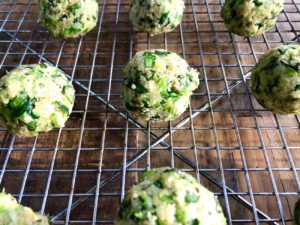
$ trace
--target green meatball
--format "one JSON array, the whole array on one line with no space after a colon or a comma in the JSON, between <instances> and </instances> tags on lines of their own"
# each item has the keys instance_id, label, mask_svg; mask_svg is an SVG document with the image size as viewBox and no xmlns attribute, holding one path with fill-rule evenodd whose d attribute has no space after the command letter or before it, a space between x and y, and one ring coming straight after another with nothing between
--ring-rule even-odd
<instances>
[{"instance_id":1,"label":"green meatball","mask_svg":"<svg viewBox=\"0 0 300 225\"><path fill-rule=\"evenodd\" d=\"M55 37L68 38L75 38L84 35L90 31L96 26L98 18L99 7L98 6L98 0L39 0L40 21L41 21L44 27L48 29L51 34Z\"/></svg>"},{"instance_id":2,"label":"green meatball","mask_svg":"<svg viewBox=\"0 0 300 225\"><path fill-rule=\"evenodd\" d=\"M165 167L151 170L147 172L140 178L139 182L132 187L126 194L124 199L121 204L118 214L116 225L198 225L202 224L209 225L225 225L226 221L220 205L214 194L201 185L190 175L179 170Z\"/></svg>"},{"instance_id":3,"label":"green meatball","mask_svg":"<svg viewBox=\"0 0 300 225\"><path fill-rule=\"evenodd\" d=\"M123 74L124 78L123 89L123 93L122 93L126 108L133 117L145 120L163 120L167 121L175 119L185 111L189 104L192 93L199 85L199 73L195 70L189 67L186 61L176 54L169 51L158 49L138 52L125 68Z\"/></svg>"},{"instance_id":4,"label":"green meatball","mask_svg":"<svg viewBox=\"0 0 300 225\"><path fill-rule=\"evenodd\" d=\"M277 17L282 10L283 10L284 0L225 0L225 4L221 11L221 15L225 23L225 26L232 32L238 35L245 36L255 36L263 33L271 28L275 25Z\"/></svg>"},{"instance_id":5,"label":"green meatball","mask_svg":"<svg viewBox=\"0 0 300 225\"><path fill-rule=\"evenodd\" d=\"M34 64L30 65L23 65L16 68L0 79L0 116L5 122L10 132L22 136L33 136L37 135L41 132L49 131L54 128L58 128L63 127L71 112L74 104L75 92L71 82L56 68L47 64Z\"/></svg>"},{"instance_id":6,"label":"green meatball","mask_svg":"<svg viewBox=\"0 0 300 225\"><path fill-rule=\"evenodd\" d=\"M253 94L259 103L266 108L274 113L287 114L296 114L300 113L300 45L285 45L275 48L268 52L261 58L252 71L251 80L252 78L252 90Z\"/></svg>"},{"instance_id":7,"label":"green meatball","mask_svg":"<svg viewBox=\"0 0 300 225\"><path fill-rule=\"evenodd\" d=\"M3 225L49 225L48 219L47 217L34 212L30 208L20 205L11 195L4 193L0 193L0 224Z\"/></svg>"},{"instance_id":8,"label":"green meatball","mask_svg":"<svg viewBox=\"0 0 300 225\"><path fill-rule=\"evenodd\" d=\"M169 1L161 0L133 0L131 5L130 14L130 18L134 26L138 28L139 30L150 33L152 35L164 32L169 32L173 30L181 23L184 9L185 8L183 0L167 0Z\"/></svg>"}]
</instances>

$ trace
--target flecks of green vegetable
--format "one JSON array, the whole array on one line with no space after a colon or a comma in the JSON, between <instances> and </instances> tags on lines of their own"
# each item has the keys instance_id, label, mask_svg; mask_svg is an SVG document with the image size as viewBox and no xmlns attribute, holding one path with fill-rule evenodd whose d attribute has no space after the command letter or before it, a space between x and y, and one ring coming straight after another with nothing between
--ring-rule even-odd
<instances>
[{"instance_id":1,"label":"flecks of green vegetable","mask_svg":"<svg viewBox=\"0 0 300 225\"><path fill-rule=\"evenodd\" d=\"M192 225L199 225L199 220L198 219L194 219L192 222Z\"/></svg>"},{"instance_id":2,"label":"flecks of green vegetable","mask_svg":"<svg viewBox=\"0 0 300 225\"><path fill-rule=\"evenodd\" d=\"M160 200L164 202L169 202L169 203L174 201L174 194L165 194L167 195L160 196Z\"/></svg>"},{"instance_id":3,"label":"flecks of green vegetable","mask_svg":"<svg viewBox=\"0 0 300 225\"><path fill-rule=\"evenodd\" d=\"M32 100L28 99L26 101L15 110L12 113L12 117L17 118L24 114L25 112L29 111L32 105Z\"/></svg>"},{"instance_id":4,"label":"flecks of green vegetable","mask_svg":"<svg viewBox=\"0 0 300 225\"><path fill-rule=\"evenodd\" d=\"M185 219L186 221L185 216L186 218L184 210L178 207L177 207L175 216L178 222L183 223L181 224L185 224Z\"/></svg>"},{"instance_id":5,"label":"flecks of green vegetable","mask_svg":"<svg viewBox=\"0 0 300 225\"><path fill-rule=\"evenodd\" d=\"M79 3L75 3L77 4L74 4L68 7L68 11L69 11L74 14L76 13L76 9L82 8L81 7Z\"/></svg>"},{"instance_id":6,"label":"flecks of green vegetable","mask_svg":"<svg viewBox=\"0 0 300 225\"><path fill-rule=\"evenodd\" d=\"M157 217L156 224L157 225L164 225L163 221L158 218Z\"/></svg>"},{"instance_id":7,"label":"flecks of green vegetable","mask_svg":"<svg viewBox=\"0 0 300 225\"><path fill-rule=\"evenodd\" d=\"M30 131L35 131L37 127L37 126L36 122L33 121L27 124L27 129Z\"/></svg>"},{"instance_id":8,"label":"flecks of green vegetable","mask_svg":"<svg viewBox=\"0 0 300 225\"><path fill-rule=\"evenodd\" d=\"M41 62L40 67L45 68L47 68L47 64L43 63L42 64Z\"/></svg>"},{"instance_id":9,"label":"flecks of green vegetable","mask_svg":"<svg viewBox=\"0 0 300 225\"><path fill-rule=\"evenodd\" d=\"M63 104L59 102L55 102L56 107L64 113L68 115L69 115L69 111L68 107Z\"/></svg>"},{"instance_id":10,"label":"flecks of green vegetable","mask_svg":"<svg viewBox=\"0 0 300 225\"><path fill-rule=\"evenodd\" d=\"M191 193L187 192L189 193L186 193L185 197L185 201L188 203L194 203L198 201L199 200L199 196L195 194Z\"/></svg>"},{"instance_id":11,"label":"flecks of green vegetable","mask_svg":"<svg viewBox=\"0 0 300 225\"><path fill-rule=\"evenodd\" d=\"M38 119L41 117L39 115L32 110L30 114L33 119Z\"/></svg>"},{"instance_id":12,"label":"flecks of green vegetable","mask_svg":"<svg viewBox=\"0 0 300 225\"><path fill-rule=\"evenodd\" d=\"M16 109L18 107L26 101L28 97L25 93L21 93L21 94L17 96L10 100L9 104L8 102L8 107L11 109Z\"/></svg>"},{"instance_id":13,"label":"flecks of green vegetable","mask_svg":"<svg viewBox=\"0 0 300 225\"><path fill-rule=\"evenodd\" d=\"M254 3L256 7L258 7L264 4L262 3L264 2L260 2L259 0L253 0L253 4Z\"/></svg>"},{"instance_id":14,"label":"flecks of green vegetable","mask_svg":"<svg viewBox=\"0 0 300 225\"><path fill-rule=\"evenodd\" d=\"M268 70L272 69L278 65L277 60L278 60L277 56L271 55L273 56L268 57L268 63L264 65L265 66L260 69L262 70Z\"/></svg>"},{"instance_id":15,"label":"flecks of green vegetable","mask_svg":"<svg viewBox=\"0 0 300 225\"><path fill-rule=\"evenodd\" d=\"M155 53L156 55L161 56L163 57L168 55L172 53L168 51L166 51L156 50Z\"/></svg>"},{"instance_id":16,"label":"flecks of green vegetable","mask_svg":"<svg viewBox=\"0 0 300 225\"><path fill-rule=\"evenodd\" d=\"M290 68L296 71L297 73L299 71L299 67L300 65L299 64L293 65L283 60L282 59L281 63Z\"/></svg>"},{"instance_id":17,"label":"flecks of green vegetable","mask_svg":"<svg viewBox=\"0 0 300 225\"><path fill-rule=\"evenodd\" d=\"M300 84L297 84L295 87L295 91L300 90Z\"/></svg>"},{"instance_id":18,"label":"flecks of green vegetable","mask_svg":"<svg viewBox=\"0 0 300 225\"><path fill-rule=\"evenodd\" d=\"M145 68L150 68L154 66L156 57L152 52L145 52L144 55L144 64Z\"/></svg>"},{"instance_id":19,"label":"flecks of green vegetable","mask_svg":"<svg viewBox=\"0 0 300 225\"><path fill-rule=\"evenodd\" d=\"M136 86L134 90L138 93L141 94L148 93L149 92L148 89L143 86L144 85L139 84L135 84L135 86Z\"/></svg>"},{"instance_id":20,"label":"flecks of green vegetable","mask_svg":"<svg viewBox=\"0 0 300 225\"><path fill-rule=\"evenodd\" d=\"M163 13L159 21L160 24L163 25L167 22L168 18L169 12L165 12L167 13Z\"/></svg>"},{"instance_id":21,"label":"flecks of green vegetable","mask_svg":"<svg viewBox=\"0 0 300 225\"><path fill-rule=\"evenodd\" d=\"M140 211L139 212L135 212L133 215L133 219L137 221L144 220L148 217L147 216L146 212Z\"/></svg>"},{"instance_id":22,"label":"flecks of green vegetable","mask_svg":"<svg viewBox=\"0 0 300 225\"><path fill-rule=\"evenodd\" d=\"M51 114L50 118L53 126L56 127L60 126L59 125L57 116L54 112L53 114Z\"/></svg>"},{"instance_id":23,"label":"flecks of green vegetable","mask_svg":"<svg viewBox=\"0 0 300 225\"><path fill-rule=\"evenodd\" d=\"M79 32L82 30L80 28L72 27L70 28L65 31L65 35L72 34L74 34Z\"/></svg>"},{"instance_id":24,"label":"flecks of green vegetable","mask_svg":"<svg viewBox=\"0 0 300 225\"><path fill-rule=\"evenodd\" d=\"M140 178L139 182L140 181L141 182L147 178L148 177L155 173L155 170L149 170L145 172L144 172Z\"/></svg>"},{"instance_id":25,"label":"flecks of green vegetable","mask_svg":"<svg viewBox=\"0 0 300 225\"><path fill-rule=\"evenodd\" d=\"M0 107L0 113L7 122L10 122L11 120L11 112L8 108L1 106Z\"/></svg>"},{"instance_id":26,"label":"flecks of green vegetable","mask_svg":"<svg viewBox=\"0 0 300 225\"><path fill-rule=\"evenodd\" d=\"M156 180L153 184L158 188L161 188L159 189L163 188L163 184L160 180Z\"/></svg>"},{"instance_id":27,"label":"flecks of green vegetable","mask_svg":"<svg viewBox=\"0 0 300 225\"><path fill-rule=\"evenodd\" d=\"M165 169L163 172L163 173L167 173L174 172L178 173L178 169L174 168L167 168L169 169Z\"/></svg>"},{"instance_id":28,"label":"flecks of green vegetable","mask_svg":"<svg viewBox=\"0 0 300 225\"><path fill-rule=\"evenodd\" d=\"M74 90L71 86L67 85L68 86L64 86L63 89L62 93L64 94L70 103L74 102L73 101L73 95L74 97L73 93L73 89Z\"/></svg>"},{"instance_id":29,"label":"flecks of green vegetable","mask_svg":"<svg viewBox=\"0 0 300 225\"><path fill-rule=\"evenodd\" d=\"M140 197L139 195L139 199L142 204L142 207L145 209L149 207L151 203L150 203L148 198L145 196L141 195Z\"/></svg>"}]
</instances>

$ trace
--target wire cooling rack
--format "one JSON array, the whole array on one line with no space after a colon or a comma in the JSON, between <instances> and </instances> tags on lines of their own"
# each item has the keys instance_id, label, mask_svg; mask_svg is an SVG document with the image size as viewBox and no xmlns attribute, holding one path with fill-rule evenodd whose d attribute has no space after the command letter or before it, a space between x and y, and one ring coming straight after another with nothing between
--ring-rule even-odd
<instances>
[{"instance_id":1,"label":"wire cooling rack","mask_svg":"<svg viewBox=\"0 0 300 225\"><path fill-rule=\"evenodd\" d=\"M150 168L162 166L177 167L193 175L219 197L230 224L292 224L292 210L300 190L299 174L300 164L299 117L274 115L260 107L253 98L249 86L249 72L263 53L269 49L284 43L292 43L300 41L298 35L300 27L299 0L286 0L284 11L280 14L276 26L265 34L254 38L242 38L229 33L225 28L220 16L222 3L218 0L187 0L182 25L173 32L152 37L133 29L128 17L129 0L99 0L100 13L97 27L83 38L72 40L54 39L38 22L37 3L30 0L0 0L0 76L18 65L28 63L48 62L58 67L74 82L77 90L74 111L65 128L47 133L34 138L21 138L10 135L2 124L0 131L0 187L13 194L21 203L50 216L53 224L113 224L120 202L125 192L136 181L140 174ZM183 116L171 123L147 123L130 118L125 111L120 98L122 79L121 70L135 52L151 48L164 48L180 53L190 64L201 72L201 84L192 97L189 109Z\"/></svg>"}]
</instances>

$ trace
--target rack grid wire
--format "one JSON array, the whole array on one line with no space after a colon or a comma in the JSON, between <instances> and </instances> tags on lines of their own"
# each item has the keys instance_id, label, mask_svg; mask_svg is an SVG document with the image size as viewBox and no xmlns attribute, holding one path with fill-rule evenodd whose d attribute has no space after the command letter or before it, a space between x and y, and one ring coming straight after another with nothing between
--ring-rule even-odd
<instances>
[{"instance_id":1,"label":"rack grid wire","mask_svg":"<svg viewBox=\"0 0 300 225\"><path fill-rule=\"evenodd\" d=\"M294 204L300 192L299 172L300 166L299 116L287 116L275 115L263 109L254 99L251 94L249 78L251 69L263 53L269 49L282 44L299 42L300 20L300 0L287 0L275 27L263 35L253 38L242 38L227 31L219 14L223 3L219 0L187 0L182 24L173 32L152 37L133 28L128 17L130 0L99 0L100 11L98 25L93 31L80 39L62 40L51 37L38 21L37 2L30 0L0 0L0 76L20 64L46 62L56 66L71 79L76 87L76 101L73 113L64 128L40 135L34 138L17 137L9 134L4 126L0 125L0 187L13 194L21 203L50 216L53 224L113 224L121 200L126 192L144 171L151 168L165 166L177 167L191 174L218 196L228 219L228 224L292 224L292 213ZM200 86L192 97L189 110L176 121L160 123L137 121L129 116L124 109L120 96L122 81L122 69L135 52L152 48L165 48L179 53L194 67L200 71Z\"/></svg>"}]
</instances>

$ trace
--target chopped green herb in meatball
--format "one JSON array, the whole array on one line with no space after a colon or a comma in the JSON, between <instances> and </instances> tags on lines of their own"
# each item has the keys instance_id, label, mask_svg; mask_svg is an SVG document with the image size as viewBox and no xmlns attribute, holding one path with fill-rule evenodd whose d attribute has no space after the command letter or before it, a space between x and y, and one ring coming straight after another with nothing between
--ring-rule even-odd
<instances>
[{"instance_id":1,"label":"chopped green herb in meatball","mask_svg":"<svg viewBox=\"0 0 300 225\"><path fill-rule=\"evenodd\" d=\"M51 34L55 37L70 38L75 38L84 35L93 29L97 25L98 15L99 9L97 0L39 0L40 20L45 28L47 28Z\"/></svg>"},{"instance_id":2,"label":"chopped green herb in meatball","mask_svg":"<svg viewBox=\"0 0 300 225\"><path fill-rule=\"evenodd\" d=\"M175 119L185 111L189 104L192 93L199 85L199 73L188 65L187 62L178 55L169 51L159 49L157 50L141 51L136 54L133 59L129 62L124 70L123 97L126 109L136 118L147 120L163 120L167 121Z\"/></svg>"},{"instance_id":3,"label":"chopped green herb in meatball","mask_svg":"<svg viewBox=\"0 0 300 225\"><path fill-rule=\"evenodd\" d=\"M252 71L252 90L253 94L259 103L266 108L274 113L287 114L296 114L300 113L300 45L285 45L275 48L268 52L261 58Z\"/></svg>"},{"instance_id":4,"label":"chopped green herb in meatball","mask_svg":"<svg viewBox=\"0 0 300 225\"><path fill-rule=\"evenodd\" d=\"M23 65L16 68L11 71L5 76L0 79L0 116L5 122L10 132L22 136L33 136L37 135L41 132L49 131L54 128L58 128L63 127L71 112L74 104L75 92L71 82L56 68L47 64L33 64L29 65Z\"/></svg>"},{"instance_id":5,"label":"chopped green herb in meatball","mask_svg":"<svg viewBox=\"0 0 300 225\"><path fill-rule=\"evenodd\" d=\"M132 22L139 30L150 33L152 35L164 32L169 32L173 30L181 23L184 9L185 8L183 0L170 0L166 1L162 0L133 0L130 11L130 18Z\"/></svg>"},{"instance_id":6,"label":"chopped green herb in meatball","mask_svg":"<svg viewBox=\"0 0 300 225\"><path fill-rule=\"evenodd\" d=\"M225 4L221 10L221 14L227 28L232 32L238 35L245 36L255 36L263 33L271 28L275 25L277 17L283 9L284 0L225 0Z\"/></svg>"},{"instance_id":7,"label":"chopped green herb in meatball","mask_svg":"<svg viewBox=\"0 0 300 225\"><path fill-rule=\"evenodd\" d=\"M167 168L164 168L153 169L144 173L137 184L136 184L127 192L119 210L116 225L198 225L202 224L209 225L225 225L226 221L221 207L217 199L214 194L201 185L190 175L179 170L165 167Z\"/></svg>"}]
</instances>

